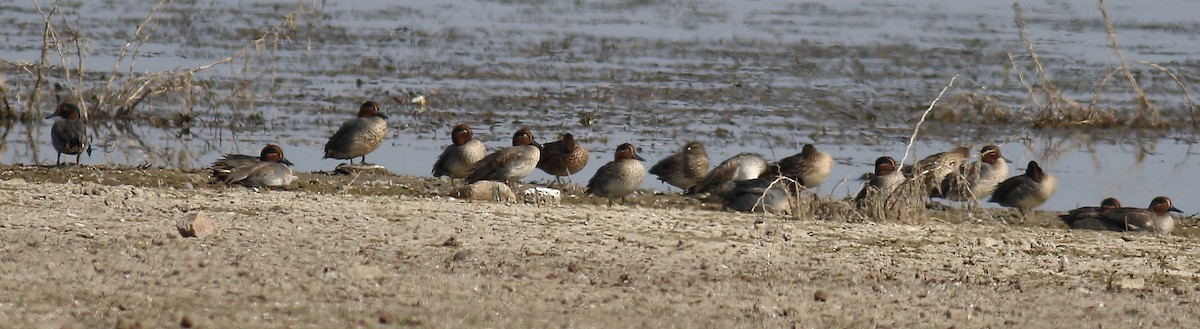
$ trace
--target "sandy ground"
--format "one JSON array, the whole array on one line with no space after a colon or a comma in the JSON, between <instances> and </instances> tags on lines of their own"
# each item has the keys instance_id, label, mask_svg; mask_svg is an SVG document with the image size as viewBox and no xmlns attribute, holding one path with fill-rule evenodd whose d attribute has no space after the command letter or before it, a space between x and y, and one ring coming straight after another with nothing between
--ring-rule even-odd
<instances>
[{"instance_id":1,"label":"sandy ground","mask_svg":"<svg viewBox=\"0 0 1200 329\"><path fill-rule=\"evenodd\" d=\"M640 203L610 208L591 204L535 205L461 201L439 196L354 194L353 186L370 186L369 180L338 191L261 191L207 186L201 173L164 172L189 178L163 183L103 181L117 171L74 168L65 179L28 174L43 169L7 168L0 183L0 247L0 323L16 328L320 327L800 327L804 328L1037 327L1200 327L1200 246L1194 238L1066 230L1059 227L1009 226L992 222L954 223L931 218L927 224L855 223L771 215L726 213L693 207L657 208ZM180 238L175 221L197 211L212 217L220 230L205 238Z\"/></svg>"}]
</instances>

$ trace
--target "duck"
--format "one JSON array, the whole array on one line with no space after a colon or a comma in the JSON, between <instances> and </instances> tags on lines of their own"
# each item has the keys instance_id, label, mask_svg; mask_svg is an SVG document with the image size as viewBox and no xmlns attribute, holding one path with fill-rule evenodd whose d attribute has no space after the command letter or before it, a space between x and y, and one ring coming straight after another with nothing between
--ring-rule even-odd
<instances>
[{"instance_id":1,"label":"duck","mask_svg":"<svg viewBox=\"0 0 1200 329\"><path fill-rule=\"evenodd\" d=\"M1078 208L1068 211L1068 213L1059 215L1059 219L1072 228L1079 229L1085 229L1106 230L1104 223L1098 219L1102 214L1111 210L1121 208L1120 201L1113 197L1109 197L1102 200L1099 206L1087 206Z\"/></svg>"},{"instance_id":2,"label":"duck","mask_svg":"<svg viewBox=\"0 0 1200 329\"><path fill-rule=\"evenodd\" d=\"M1049 199L1056 190L1057 186L1056 178L1042 169L1036 161L1030 161L1024 174L1011 177L998 184L989 201L1008 207L1017 208L1023 217L1027 217L1035 207L1039 206Z\"/></svg>"},{"instance_id":3,"label":"duck","mask_svg":"<svg viewBox=\"0 0 1200 329\"><path fill-rule=\"evenodd\" d=\"M48 115L45 119L59 118L53 122L51 130L51 138L52 144L57 154L56 166L62 166L62 154L76 155L75 165L81 164L81 155L86 151L90 154L90 150L87 135L87 128L81 120L81 111L77 103L71 100L67 100L60 103L60 104L52 114Z\"/></svg>"},{"instance_id":4,"label":"duck","mask_svg":"<svg viewBox=\"0 0 1200 329\"><path fill-rule=\"evenodd\" d=\"M467 124L460 124L453 127L451 131L452 144L446 147L435 162L432 169L432 175L436 177L449 176L453 179L463 179L467 177L473 166L487 154L486 147L482 142L474 137L473 132Z\"/></svg>"},{"instance_id":5,"label":"duck","mask_svg":"<svg viewBox=\"0 0 1200 329\"><path fill-rule=\"evenodd\" d=\"M769 166L770 174L776 174L794 180L807 188L814 188L820 185L829 175L831 171L833 163L832 157L827 153L819 151L813 144L805 144L802 148L801 153L787 157Z\"/></svg>"},{"instance_id":6,"label":"duck","mask_svg":"<svg viewBox=\"0 0 1200 329\"><path fill-rule=\"evenodd\" d=\"M1174 218L1169 212L1181 213L1181 210L1173 206L1172 202L1166 195L1153 198L1148 208L1117 208L1102 212L1098 218L1106 230L1119 231L1144 231L1162 235L1170 234L1174 226Z\"/></svg>"},{"instance_id":7,"label":"duck","mask_svg":"<svg viewBox=\"0 0 1200 329\"><path fill-rule=\"evenodd\" d=\"M708 156L703 143L698 141L690 141L684 145L680 151L661 160L651 167L648 172L658 177L659 180L677 188L686 189L694 185L708 172L709 162Z\"/></svg>"},{"instance_id":8,"label":"duck","mask_svg":"<svg viewBox=\"0 0 1200 329\"><path fill-rule=\"evenodd\" d=\"M957 147L952 150L938 153L928 156L912 165L903 169L904 175L910 178L920 178L922 182L927 189L929 195L935 195L940 194L941 182L961 167L970 156L970 148L966 147Z\"/></svg>"},{"instance_id":9,"label":"duck","mask_svg":"<svg viewBox=\"0 0 1200 329\"><path fill-rule=\"evenodd\" d=\"M540 151L541 145L536 142L534 136L528 128L520 128L512 137L513 146L502 149L487 155L476 163L469 172L466 179L469 184L484 180L504 182L510 184L517 182L532 173L540 159Z\"/></svg>"},{"instance_id":10,"label":"duck","mask_svg":"<svg viewBox=\"0 0 1200 329\"><path fill-rule=\"evenodd\" d=\"M360 164L365 163L365 156L378 148L386 137L388 132L387 116L381 113L379 104L371 99L361 105L357 117L343 123L340 127L329 139L325 146L323 159L329 158L341 160L349 160L353 166L353 159L361 157Z\"/></svg>"},{"instance_id":11,"label":"duck","mask_svg":"<svg viewBox=\"0 0 1200 329\"><path fill-rule=\"evenodd\" d=\"M685 195L698 196L707 193L707 198L713 201L719 201L719 195L733 187L733 181L755 179L767 173L768 163L761 154L745 152L734 156L724 161L710 171L695 184L686 190Z\"/></svg>"},{"instance_id":12,"label":"duck","mask_svg":"<svg viewBox=\"0 0 1200 329\"><path fill-rule=\"evenodd\" d=\"M896 167L896 161L891 156L883 156L876 159L874 166L874 174L870 180L860 190L854 199L856 207L861 208L867 205L867 200L876 200L881 203L886 201L889 195L904 182L905 176Z\"/></svg>"},{"instance_id":13,"label":"duck","mask_svg":"<svg viewBox=\"0 0 1200 329\"><path fill-rule=\"evenodd\" d=\"M779 176L765 176L754 179L734 181L733 187L721 195L723 209L729 209L740 212L790 212L790 192L795 185L785 180L779 180Z\"/></svg>"},{"instance_id":14,"label":"duck","mask_svg":"<svg viewBox=\"0 0 1200 329\"><path fill-rule=\"evenodd\" d=\"M278 145L269 144L261 150L259 157L237 154L228 154L213 163L210 167L215 178L227 184L238 184L249 187L286 187L296 179L290 167L294 164L286 159L282 150Z\"/></svg>"},{"instance_id":15,"label":"duck","mask_svg":"<svg viewBox=\"0 0 1200 329\"><path fill-rule=\"evenodd\" d=\"M957 173L952 173L948 175L941 181L939 189L930 191L930 197L937 197L960 202L972 200L979 200L992 194L998 185L1007 178L1009 174L1008 161L1003 158L999 147L993 144L989 144L980 149L979 160L969 164L965 164L958 169Z\"/></svg>"},{"instance_id":16,"label":"duck","mask_svg":"<svg viewBox=\"0 0 1200 329\"><path fill-rule=\"evenodd\" d=\"M572 134L566 132L560 140L546 143L542 145L540 159L536 167L551 175L555 176L555 180L561 182L561 177L565 176L569 178L573 175L579 172L585 167L588 162L589 153L587 148L577 142Z\"/></svg>"},{"instance_id":17,"label":"duck","mask_svg":"<svg viewBox=\"0 0 1200 329\"><path fill-rule=\"evenodd\" d=\"M612 207L614 199L621 199L637 190L643 183L646 171L641 162L645 160L637 154L633 145L629 143L623 143L617 147L614 156L614 160L600 167L594 176L589 180L585 193L599 197L606 197L608 201L608 206Z\"/></svg>"}]
</instances>

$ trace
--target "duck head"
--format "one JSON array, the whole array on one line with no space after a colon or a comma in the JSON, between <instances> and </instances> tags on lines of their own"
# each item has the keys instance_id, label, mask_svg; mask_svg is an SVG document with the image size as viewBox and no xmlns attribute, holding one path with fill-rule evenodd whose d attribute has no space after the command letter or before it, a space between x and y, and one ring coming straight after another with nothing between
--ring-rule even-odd
<instances>
[{"instance_id":1,"label":"duck head","mask_svg":"<svg viewBox=\"0 0 1200 329\"><path fill-rule=\"evenodd\" d=\"M1164 196L1158 196L1152 200L1149 209L1153 212L1157 214L1164 214L1168 212L1173 212L1182 213L1181 210L1173 206L1172 201L1168 197Z\"/></svg>"},{"instance_id":2,"label":"duck head","mask_svg":"<svg viewBox=\"0 0 1200 329\"><path fill-rule=\"evenodd\" d=\"M636 154L636 151L632 144L628 143L623 143L616 148L615 155L615 160L619 161L627 159L633 159L641 161L646 161L645 159Z\"/></svg>"},{"instance_id":3,"label":"duck head","mask_svg":"<svg viewBox=\"0 0 1200 329\"><path fill-rule=\"evenodd\" d=\"M69 101L63 101L58 107L55 112L44 118L49 119L56 117L60 117L69 120L79 120L81 116L81 112L77 104L73 102Z\"/></svg>"},{"instance_id":4,"label":"duck head","mask_svg":"<svg viewBox=\"0 0 1200 329\"><path fill-rule=\"evenodd\" d=\"M892 157L888 156L884 156L878 158L875 162L875 176L882 176L890 174L894 172L896 168L896 162Z\"/></svg>"},{"instance_id":5,"label":"duck head","mask_svg":"<svg viewBox=\"0 0 1200 329\"><path fill-rule=\"evenodd\" d=\"M541 144L537 143L534 139L534 137L530 130L526 128L521 128L513 135L512 142L513 146L527 145L531 145L536 147L541 148Z\"/></svg>"},{"instance_id":6,"label":"duck head","mask_svg":"<svg viewBox=\"0 0 1200 329\"><path fill-rule=\"evenodd\" d=\"M357 116L361 118L377 117L385 119L388 119L388 117L380 112L380 107L378 103L372 100L368 100L361 105Z\"/></svg>"},{"instance_id":7,"label":"duck head","mask_svg":"<svg viewBox=\"0 0 1200 329\"><path fill-rule=\"evenodd\" d=\"M453 127L451 134L452 136L452 140L454 145L461 146L467 143L474 138L473 133L470 127L464 124L460 124Z\"/></svg>"},{"instance_id":8,"label":"duck head","mask_svg":"<svg viewBox=\"0 0 1200 329\"><path fill-rule=\"evenodd\" d=\"M282 150L279 146L273 144L269 144L262 149L260 155L260 161L267 162L273 162L280 163L284 164L288 166L293 166L293 163L286 159Z\"/></svg>"}]
</instances>

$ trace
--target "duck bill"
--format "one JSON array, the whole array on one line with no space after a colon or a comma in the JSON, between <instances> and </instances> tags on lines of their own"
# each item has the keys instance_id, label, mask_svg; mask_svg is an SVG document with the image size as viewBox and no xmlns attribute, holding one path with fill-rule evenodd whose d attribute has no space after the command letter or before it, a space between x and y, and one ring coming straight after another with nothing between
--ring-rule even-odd
<instances>
[{"instance_id":1,"label":"duck bill","mask_svg":"<svg viewBox=\"0 0 1200 329\"><path fill-rule=\"evenodd\" d=\"M1169 208L1168 211L1180 213L1184 213L1181 210L1173 206Z\"/></svg>"},{"instance_id":2,"label":"duck bill","mask_svg":"<svg viewBox=\"0 0 1200 329\"><path fill-rule=\"evenodd\" d=\"M648 161L639 155L635 154L633 155L633 159L635 159L643 162Z\"/></svg>"},{"instance_id":3,"label":"duck bill","mask_svg":"<svg viewBox=\"0 0 1200 329\"><path fill-rule=\"evenodd\" d=\"M57 111L45 117L45 119L49 119L53 118L58 117L61 115Z\"/></svg>"},{"instance_id":4,"label":"duck bill","mask_svg":"<svg viewBox=\"0 0 1200 329\"><path fill-rule=\"evenodd\" d=\"M294 166L294 164L292 162L285 158L279 160L279 162L286 165L290 167Z\"/></svg>"},{"instance_id":5,"label":"duck bill","mask_svg":"<svg viewBox=\"0 0 1200 329\"><path fill-rule=\"evenodd\" d=\"M389 117L381 113L376 113L375 116L386 120L390 118Z\"/></svg>"},{"instance_id":6,"label":"duck bill","mask_svg":"<svg viewBox=\"0 0 1200 329\"><path fill-rule=\"evenodd\" d=\"M999 158L1007 163L1013 163L1013 161L1003 157L1001 157Z\"/></svg>"},{"instance_id":7,"label":"duck bill","mask_svg":"<svg viewBox=\"0 0 1200 329\"><path fill-rule=\"evenodd\" d=\"M538 149L542 149L543 147L543 145L535 141L530 141L530 145L537 147Z\"/></svg>"}]
</instances>

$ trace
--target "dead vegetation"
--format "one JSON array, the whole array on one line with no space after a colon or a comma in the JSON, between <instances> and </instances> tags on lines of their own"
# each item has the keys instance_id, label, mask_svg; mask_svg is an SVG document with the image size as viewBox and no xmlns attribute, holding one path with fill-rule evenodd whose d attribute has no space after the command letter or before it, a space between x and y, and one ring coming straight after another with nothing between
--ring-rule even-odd
<instances>
[{"instance_id":1,"label":"dead vegetation","mask_svg":"<svg viewBox=\"0 0 1200 329\"><path fill-rule=\"evenodd\" d=\"M1187 107L1187 113L1171 113L1170 116L1186 115L1190 120L1177 120L1160 111L1141 86L1137 77L1140 73L1134 71L1122 52L1112 20L1103 0L1099 4L1099 10L1104 22L1109 48L1117 62L1096 82L1090 99L1074 99L1066 95L1047 71L1045 63L1035 48L1036 43L1029 31L1027 20L1019 3L1013 3L1014 20L1018 28L1018 34L1027 51L1023 54L1007 53L1010 68L1028 94L1028 105L1008 106L998 101L996 95L978 91L961 92L950 98L945 111L934 118L950 122L968 121L977 122L1027 124L1033 128L1056 129L1081 127L1096 128L1180 128L1185 126L1200 127L1196 111L1196 107L1184 82L1169 69L1158 64L1142 61L1137 62L1169 77L1179 89L1179 93ZM1132 106L1116 98L1127 94L1133 95ZM1116 80L1124 80L1123 84Z\"/></svg>"}]
</instances>

